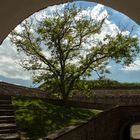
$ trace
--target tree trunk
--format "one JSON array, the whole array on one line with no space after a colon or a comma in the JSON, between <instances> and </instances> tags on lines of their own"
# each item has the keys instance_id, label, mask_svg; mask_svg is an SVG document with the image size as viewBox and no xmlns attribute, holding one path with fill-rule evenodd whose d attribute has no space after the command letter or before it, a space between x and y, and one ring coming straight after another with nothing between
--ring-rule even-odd
<instances>
[{"instance_id":1,"label":"tree trunk","mask_svg":"<svg viewBox=\"0 0 140 140\"><path fill-rule=\"evenodd\" d=\"M64 106L68 106L68 95L66 93L62 95L62 101L63 99Z\"/></svg>"}]
</instances>

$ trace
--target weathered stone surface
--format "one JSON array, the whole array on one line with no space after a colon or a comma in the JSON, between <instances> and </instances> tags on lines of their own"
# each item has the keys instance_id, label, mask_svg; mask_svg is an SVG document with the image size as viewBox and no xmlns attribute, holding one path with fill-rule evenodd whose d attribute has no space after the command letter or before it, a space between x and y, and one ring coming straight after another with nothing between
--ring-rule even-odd
<instances>
[{"instance_id":1,"label":"weathered stone surface","mask_svg":"<svg viewBox=\"0 0 140 140\"><path fill-rule=\"evenodd\" d=\"M25 0L21 1L17 0L0 0L0 15L1 19L0 24L0 44L9 33L22 21L29 16L38 11L49 6L53 5L60 4L73 1L73 0L34 0ZM136 22L140 23L140 17L139 15L140 11L139 4L140 6L140 1L138 0L133 1L131 0L124 1L120 0L98 0L88 0L92 2L97 2L105 5L115 9L125 14L136 21Z\"/></svg>"},{"instance_id":2,"label":"weathered stone surface","mask_svg":"<svg viewBox=\"0 0 140 140\"><path fill-rule=\"evenodd\" d=\"M102 109L102 110L110 108L116 105L125 105L129 106L134 105L140 105L140 88L138 87L133 88L128 89L130 88L115 87L115 89L110 88L104 89L96 89L92 92L96 93L93 96L89 97L79 95L75 95L74 97L69 99L67 103L68 106L81 107L89 108ZM19 96L23 97L32 98L41 99L49 103L50 103L62 106L65 104L62 100L51 98L51 92L47 91L45 92L38 89L30 88L25 87L11 84L2 82L0 82L0 96L4 97L3 98L11 96ZM4 100L2 101L0 101L0 104L4 104ZM77 92L78 94L78 91Z\"/></svg>"},{"instance_id":3,"label":"weathered stone surface","mask_svg":"<svg viewBox=\"0 0 140 140\"><path fill-rule=\"evenodd\" d=\"M99 115L77 126L73 126L58 132L58 133L51 135L44 139L49 140L100 140L104 139L111 140L128 140L129 137L130 139L130 128L133 123L135 123L140 122L140 90L139 88L129 89L121 89L119 88L114 90L112 89L97 89L93 92L95 92L94 96L89 98L80 96L76 96L70 99L69 100L67 104L69 106L82 107L93 108L100 107L100 109L104 107L109 108L113 106L118 106L111 109L107 110ZM13 122L7 123L9 122L3 122L4 117L5 115L5 120L7 120L9 116L13 116L11 109L6 108L11 104L10 100L11 96L20 96L24 97L41 99L47 102L52 103L59 105L64 105L64 102L62 100L58 100L50 98L47 93L37 89L28 88L20 86L5 83L1 82L0 85L0 103L1 107L5 107L4 108L0 108L0 115L1 124L4 124L0 126L1 133L7 132L3 130L3 128L10 129L8 128L16 129L16 124L15 126ZM6 111L6 114L3 114L4 110Z\"/></svg>"},{"instance_id":4,"label":"weathered stone surface","mask_svg":"<svg viewBox=\"0 0 140 140\"><path fill-rule=\"evenodd\" d=\"M0 140L20 140L19 134L17 132L17 127L16 125L15 116L14 116L15 114L14 110L12 106L11 97L9 96L2 96L4 95L0 96Z\"/></svg>"},{"instance_id":5,"label":"weathered stone surface","mask_svg":"<svg viewBox=\"0 0 140 140\"><path fill-rule=\"evenodd\" d=\"M48 136L43 140L130 140L130 130L131 126L137 122L140 122L140 106L118 106L102 113L88 121L81 124L81 125L69 128L63 129L63 131L60 131L54 134Z\"/></svg>"}]
</instances>

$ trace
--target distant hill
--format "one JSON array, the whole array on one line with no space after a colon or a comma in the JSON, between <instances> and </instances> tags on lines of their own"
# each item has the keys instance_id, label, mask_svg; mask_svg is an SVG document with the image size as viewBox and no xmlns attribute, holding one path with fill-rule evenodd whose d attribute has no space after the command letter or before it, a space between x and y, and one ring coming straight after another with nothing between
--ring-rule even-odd
<instances>
[{"instance_id":1,"label":"distant hill","mask_svg":"<svg viewBox=\"0 0 140 140\"><path fill-rule=\"evenodd\" d=\"M129 88L131 87L136 88L140 88L140 83L124 83L113 80L107 79L103 79L105 80L81 80L76 83L75 88L78 89L86 87L88 89L103 88L111 88L109 87L116 88L120 88L118 87L122 88L120 87Z\"/></svg>"},{"instance_id":2,"label":"distant hill","mask_svg":"<svg viewBox=\"0 0 140 140\"><path fill-rule=\"evenodd\" d=\"M1 81L14 84L25 86L30 87L32 85L32 81L28 80L17 79L9 78L2 76L0 76L0 81Z\"/></svg>"},{"instance_id":3,"label":"distant hill","mask_svg":"<svg viewBox=\"0 0 140 140\"><path fill-rule=\"evenodd\" d=\"M123 88L121 87L126 88L140 88L140 83L124 83L113 80L107 79L103 79L105 80L79 80L75 85L73 89L74 90L93 90L99 88L114 88L112 89L119 88ZM39 88L46 90L47 90L47 83L44 83L40 85Z\"/></svg>"}]
</instances>

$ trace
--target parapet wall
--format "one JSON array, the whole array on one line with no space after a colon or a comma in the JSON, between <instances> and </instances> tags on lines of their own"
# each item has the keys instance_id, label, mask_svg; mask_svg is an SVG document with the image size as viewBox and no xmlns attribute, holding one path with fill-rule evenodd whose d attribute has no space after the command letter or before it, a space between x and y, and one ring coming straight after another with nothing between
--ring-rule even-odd
<instances>
[{"instance_id":1,"label":"parapet wall","mask_svg":"<svg viewBox=\"0 0 140 140\"><path fill-rule=\"evenodd\" d=\"M118 87L120 88L110 89L96 89L93 91L91 92L93 92L93 96L89 97L79 95L75 95L72 99L71 97L72 100L77 100L86 102L90 103L91 102L95 104L100 104L100 103L108 105L125 105L129 106L134 105L140 105L140 89L138 88L134 88L134 89L132 88L128 89L130 88L124 89L126 88L122 88Z\"/></svg>"},{"instance_id":2,"label":"parapet wall","mask_svg":"<svg viewBox=\"0 0 140 140\"><path fill-rule=\"evenodd\" d=\"M131 125L135 122L140 121L140 120L137 120L137 118L140 118L140 106L119 106L121 107L116 107L104 112L84 123L78 126L73 127L64 129L64 130L48 136L49 137L44 138L44 140L129 140L130 138L130 129Z\"/></svg>"},{"instance_id":3,"label":"parapet wall","mask_svg":"<svg viewBox=\"0 0 140 140\"><path fill-rule=\"evenodd\" d=\"M110 108L116 105L125 105L129 106L134 105L140 105L140 88L136 87L132 89L132 87L130 88L127 87L126 89L123 87L115 87L115 89L110 88L99 89L95 89L93 92L93 96L89 97L84 96L80 96L83 95L78 92L80 91L76 91L76 95L74 97L70 98L68 102L67 103L68 106L80 107L91 108L100 109L102 110ZM38 89L24 87L10 84L2 82L0 82L0 95L9 96L19 96L23 97L32 98L41 99L49 103L55 104L58 105L64 105L64 103L62 100L51 98L51 91L48 91L44 92Z\"/></svg>"},{"instance_id":4,"label":"parapet wall","mask_svg":"<svg viewBox=\"0 0 140 140\"><path fill-rule=\"evenodd\" d=\"M65 133L65 131L61 131L55 134L53 134L47 137L45 140L119 140L119 123L120 119L119 109L117 108L107 111L102 113L98 115L94 118L72 129L69 129L69 131Z\"/></svg>"}]
</instances>

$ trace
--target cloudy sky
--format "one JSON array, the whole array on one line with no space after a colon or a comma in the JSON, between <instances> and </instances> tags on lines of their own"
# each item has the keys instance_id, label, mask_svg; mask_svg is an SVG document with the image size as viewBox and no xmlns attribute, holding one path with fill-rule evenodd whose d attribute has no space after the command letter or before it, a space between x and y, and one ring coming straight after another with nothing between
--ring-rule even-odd
<instances>
[{"instance_id":1,"label":"cloudy sky","mask_svg":"<svg viewBox=\"0 0 140 140\"><path fill-rule=\"evenodd\" d=\"M108 7L99 4L87 2L75 2L78 6L86 8L86 10L82 12L84 13L82 14L92 14L92 18L95 18L99 20L103 18L103 17L107 17L107 18L103 27L102 32L100 38L102 38L107 34L113 34L117 31L125 29L124 34L126 34L131 31L132 27L133 29L133 35L140 37L140 26L126 16ZM22 69L18 64L22 56L18 54L15 47L11 45L11 44L8 38L6 38L3 43L0 47L0 81L3 81L16 84L20 84L26 86L36 86L32 84L31 76L32 77L31 73L28 72ZM109 70L110 68L111 74L107 75L107 79L108 78L122 82L140 82L140 55L138 55L136 59L133 64L132 64L128 67L123 67L120 65L113 62L110 62L109 67L108 65ZM57 8L62 9L66 6L67 6L65 3L64 5L54 6L48 8L39 12L34 14L32 17L34 17L34 16L39 20L45 16L46 14L51 16L51 12ZM90 79L93 79L97 77L93 75ZM20 30L19 26L17 30Z\"/></svg>"}]
</instances>

